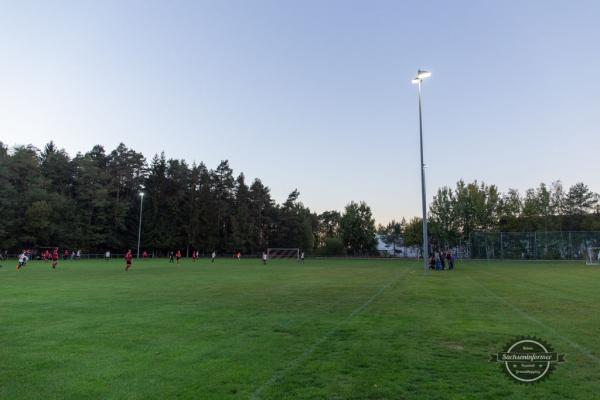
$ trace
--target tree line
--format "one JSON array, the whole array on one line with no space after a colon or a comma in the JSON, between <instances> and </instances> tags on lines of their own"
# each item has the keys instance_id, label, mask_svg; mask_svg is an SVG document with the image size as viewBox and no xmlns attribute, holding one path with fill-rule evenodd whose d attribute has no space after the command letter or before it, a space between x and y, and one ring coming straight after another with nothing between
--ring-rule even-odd
<instances>
[{"instance_id":1,"label":"tree line","mask_svg":"<svg viewBox=\"0 0 600 400\"><path fill-rule=\"evenodd\" d=\"M141 248L160 255L173 250L228 253L239 251L245 254L256 254L269 247L297 247L308 253L317 252L328 255L367 254L373 252L375 244L375 224L371 210L364 202L350 202L342 212L328 211L318 214L302 204L298 190L293 190L282 204L277 204L260 178L248 183L242 172L236 176L226 160L212 170L202 163L189 165L185 160L165 158L164 153L155 155L149 161L141 154L121 144L108 153L98 144L89 151L71 156L51 141L41 150L31 145L9 148L0 141L0 248L12 250L50 246L81 249L85 252L121 251L136 247L140 209L143 208Z\"/></svg>"},{"instance_id":2,"label":"tree line","mask_svg":"<svg viewBox=\"0 0 600 400\"><path fill-rule=\"evenodd\" d=\"M537 187L528 189L522 195L517 189L510 189L502 194L496 186L478 182L466 183L460 179L454 188L446 186L438 189L429 207L428 226L430 245L436 248L444 248L469 243L471 236L474 232L540 232L563 231L600 231L600 196L583 183L577 183L566 189L560 181L556 181L549 185L542 183ZM392 221L387 226L378 226L378 231L388 243L401 243L409 245L422 245L422 218L415 217L409 221Z\"/></svg>"},{"instance_id":3,"label":"tree line","mask_svg":"<svg viewBox=\"0 0 600 400\"><path fill-rule=\"evenodd\" d=\"M149 161L141 154L121 144L108 153L98 144L87 152L71 156L51 141L41 150L33 146L19 146L9 149L0 141L0 248L12 250L49 246L74 249L79 248L86 252L122 251L136 246L141 202L140 193L144 192L141 247L158 255L171 250L229 253L240 251L246 254L256 254L269 247L297 247L308 253L328 255L365 255L374 253L377 233L388 243L411 246L422 244L422 220L417 217L376 227L370 207L363 202L350 202L343 211L313 212L299 200L300 193L294 189L281 205L274 201L267 186L258 178L249 183L242 172L236 175L225 160L212 170L202 163L189 165L185 160L166 158L164 154L154 155ZM467 243L473 232L490 231L519 232L548 231L600 231L600 197L581 182L565 189L560 181L530 189L521 194L516 188L501 194L496 186L478 182L466 183L460 180L454 188L441 187L429 207L430 245L439 248Z\"/></svg>"}]
</instances>

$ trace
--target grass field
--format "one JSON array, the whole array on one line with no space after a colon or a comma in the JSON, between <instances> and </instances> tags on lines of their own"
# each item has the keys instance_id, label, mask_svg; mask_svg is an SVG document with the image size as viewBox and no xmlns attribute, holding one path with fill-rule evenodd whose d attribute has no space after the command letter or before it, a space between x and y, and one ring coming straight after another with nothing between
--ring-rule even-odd
<instances>
[{"instance_id":1,"label":"grass field","mask_svg":"<svg viewBox=\"0 0 600 400\"><path fill-rule=\"evenodd\" d=\"M303 265L287 261L274 261L263 267L258 260L219 260L215 263L186 261L176 266L163 259L136 263L126 274L120 261L62 261L56 272L42 262L32 262L19 273L11 260L0 267L0 399L175 399L212 399L600 399L600 269L568 262L459 262L456 270L423 274L417 262L376 260L309 260ZM546 340L567 357L550 378L536 385L521 385L509 380L488 357L515 336L534 335Z\"/></svg>"}]
</instances>

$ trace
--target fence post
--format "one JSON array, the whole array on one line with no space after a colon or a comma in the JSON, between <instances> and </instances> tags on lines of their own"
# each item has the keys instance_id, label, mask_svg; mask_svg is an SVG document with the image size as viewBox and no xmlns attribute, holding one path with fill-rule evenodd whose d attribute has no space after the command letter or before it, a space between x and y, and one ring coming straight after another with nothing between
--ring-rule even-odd
<instances>
[{"instance_id":1,"label":"fence post","mask_svg":"<svg viewBox=\"0 0 600 400\"><path fill-rule=\"evenodd\" d=\"M569 241L568 245L569 251L569 259L571 259L573 258L572 249L572 242L571 231L569 231Z\"/></svg>"}]
</instances>

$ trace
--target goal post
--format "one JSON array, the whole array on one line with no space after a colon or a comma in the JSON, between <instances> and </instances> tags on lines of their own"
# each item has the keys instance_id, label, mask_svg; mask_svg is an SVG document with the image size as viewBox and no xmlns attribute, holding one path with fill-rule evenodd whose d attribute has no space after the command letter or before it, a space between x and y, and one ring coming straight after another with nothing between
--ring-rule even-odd
<instances>
[{"instance_id":1,"label":"goal post","mask_svg":"<svg viewBox=\"0 0 600 400\"><path fill-rule=\"evenodd\" d=\"M294 259L299 260L300 252L299 248L267 248L267 255L268 259Z\"/></svg>"},{"instance_id":2,"label":"goal post","mask_svg":"<svg viewBox=\"0 0 600 400\"><path fill-rule=\"evenodd\" d=\"M600 266L600 247L589 247L587 248L586 261L586 265L596 265Z\"/></svg>"}]
</instances>

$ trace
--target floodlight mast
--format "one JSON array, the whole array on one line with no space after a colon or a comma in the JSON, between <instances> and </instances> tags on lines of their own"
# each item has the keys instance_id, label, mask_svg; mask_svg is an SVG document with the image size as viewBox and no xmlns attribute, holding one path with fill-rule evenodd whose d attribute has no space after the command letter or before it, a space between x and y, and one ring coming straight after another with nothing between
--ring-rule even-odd
<instances>
[{"instance_id":1,"label":"floodlight mast","mask_svg":"<svg viewBox=\"0 0 600 400\"><path fill-rule=\"evenodd\" d=\"M423 152L423 140L422 117L421 83L425 79L431 76L430 72L419 69L416 76L412 81L412 83L418 85L418 96L419 118L420 146L421 179L422 193L422 211L423 233L423 247L422 254L423 252L424 273L426 273L428 269L428 261L429 257L428 252L428 240L427 217L426 187L425 180L425 168Z\"/></svg>"},{"instance_id":2,"label":"floodlight mast","mask_svg":"<svg viewBox=\"0 0 600 400\"><path fill-rule=\"evenodd\" d=\"M140 198L140 210L139 223L138 234L137 253L137 257L139 260L140 254L140 244L141 234L142 216L143 204L144 192L139 192Z\"/></svg>"}]
</instances>

